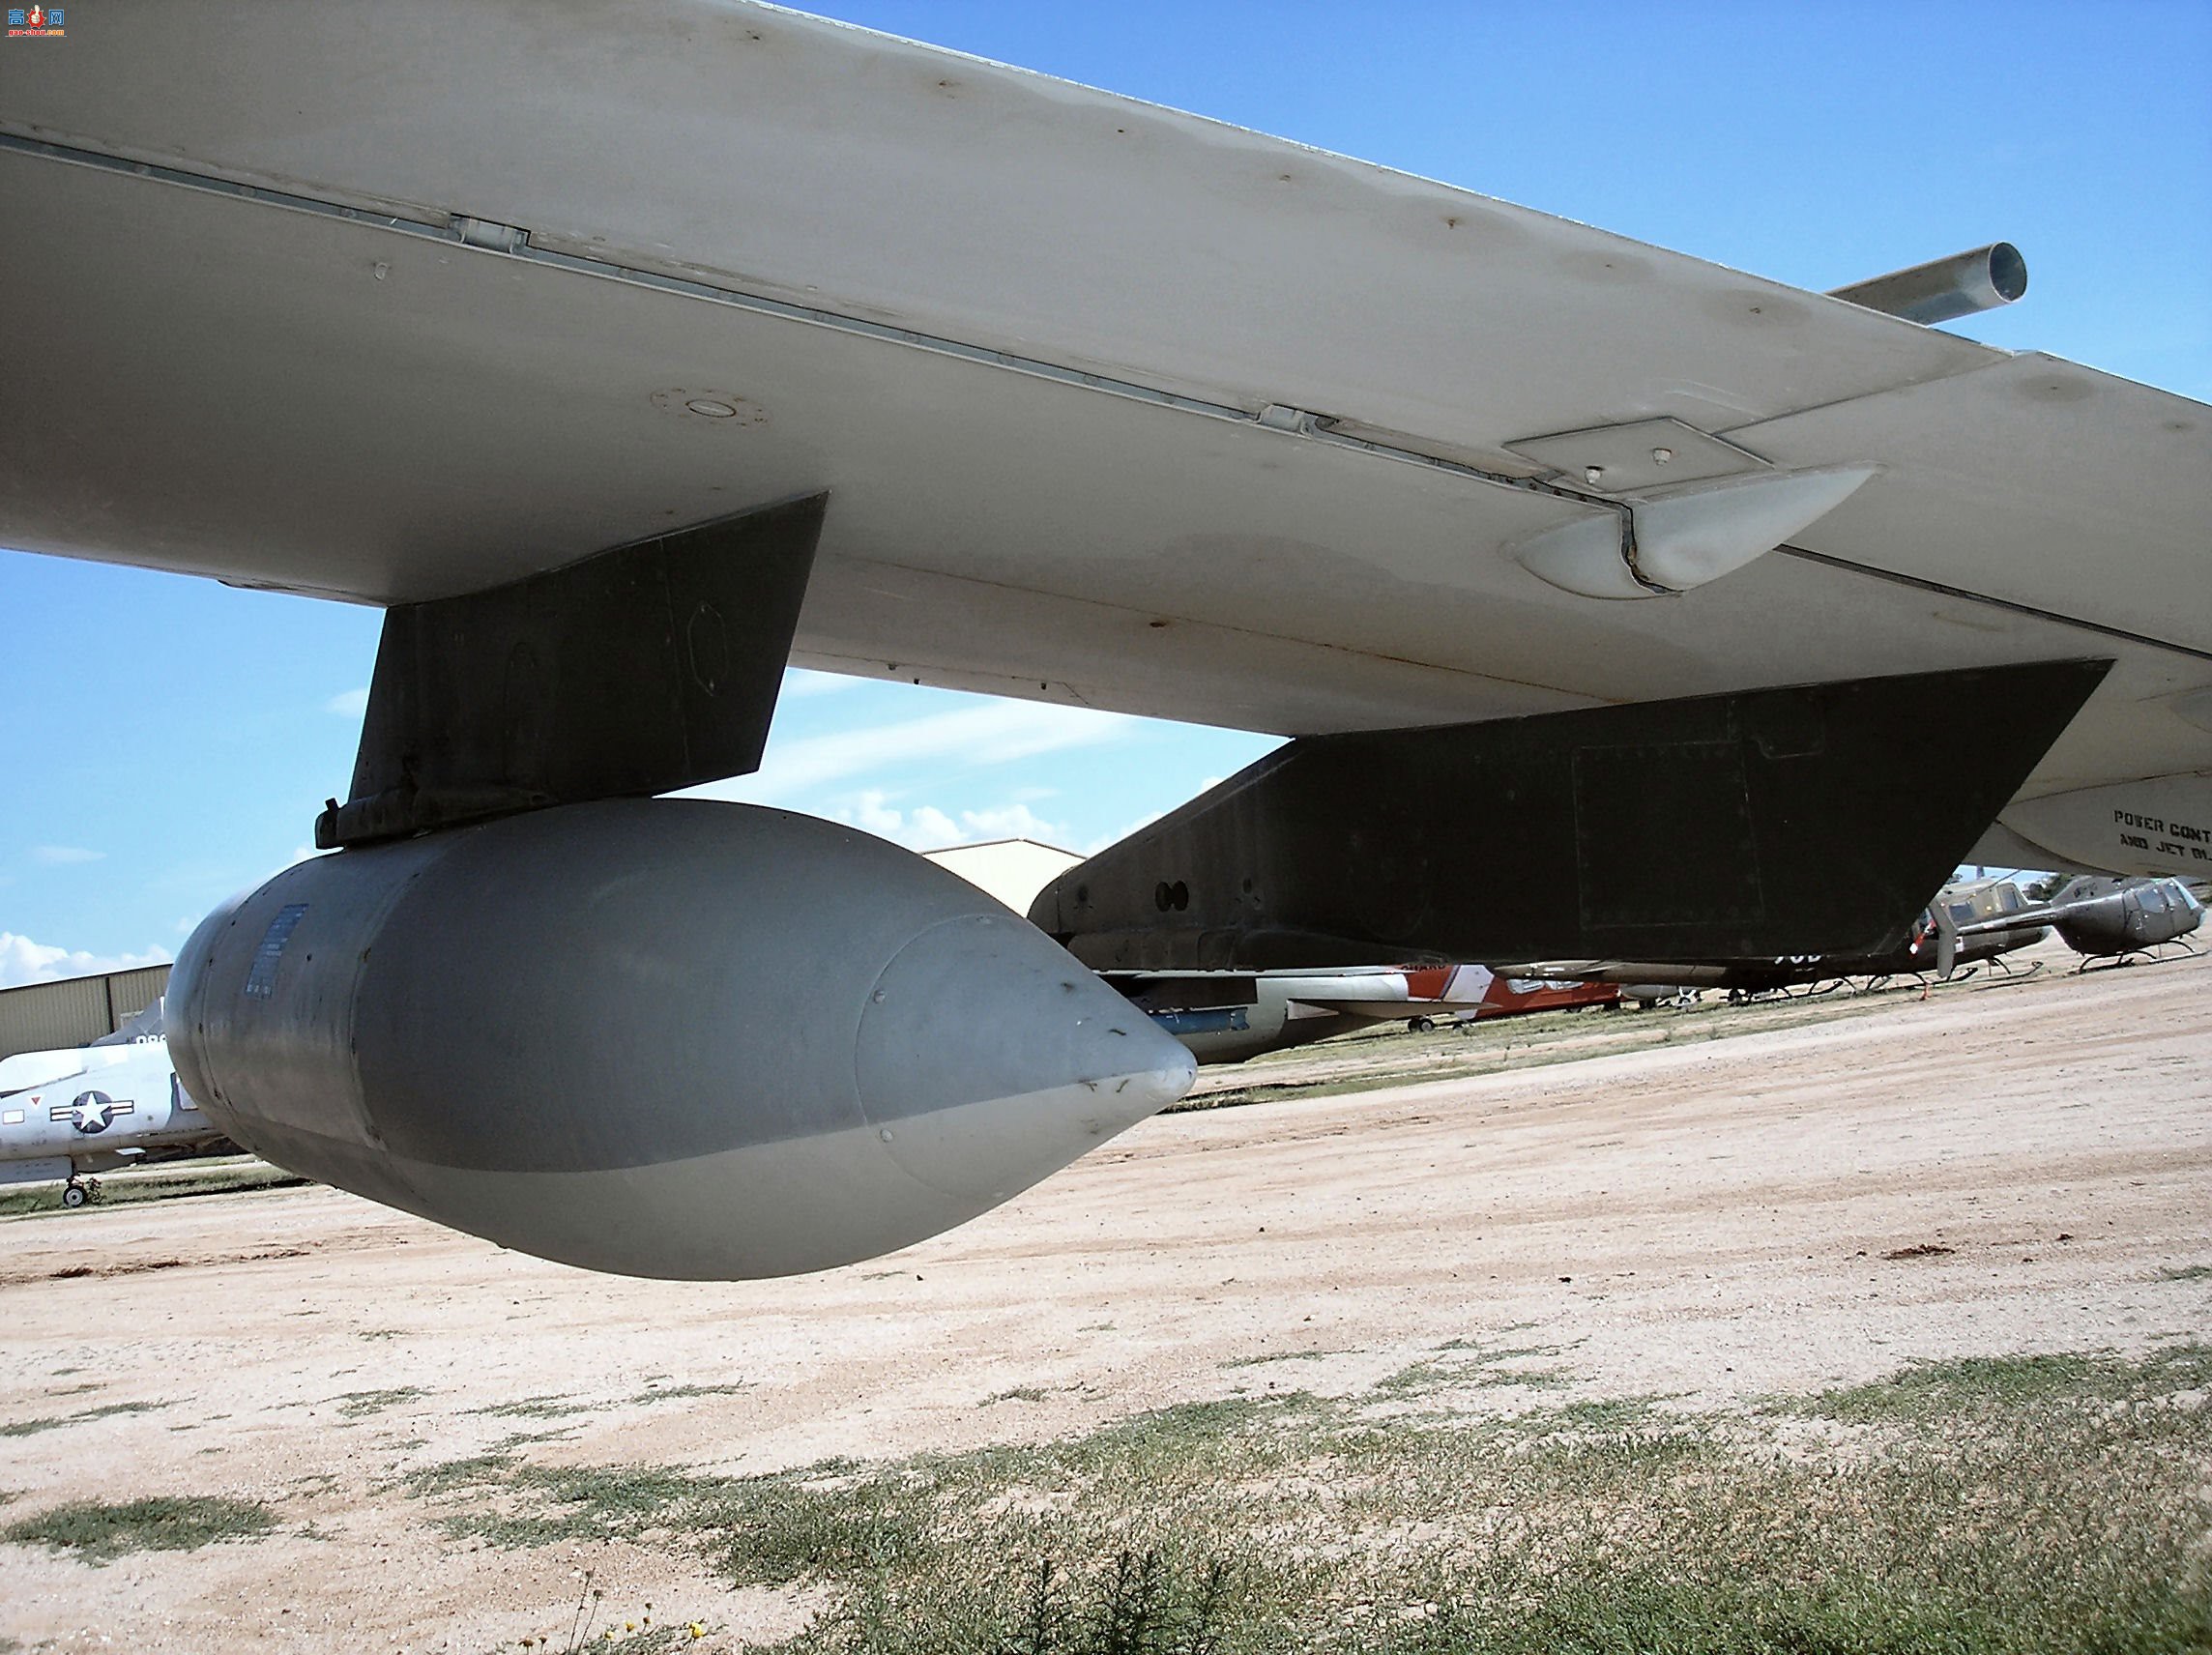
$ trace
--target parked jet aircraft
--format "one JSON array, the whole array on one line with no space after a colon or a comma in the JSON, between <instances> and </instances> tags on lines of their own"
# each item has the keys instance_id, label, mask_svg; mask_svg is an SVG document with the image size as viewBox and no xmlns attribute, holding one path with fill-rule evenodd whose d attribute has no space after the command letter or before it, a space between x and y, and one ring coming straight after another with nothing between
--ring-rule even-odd
<instances>
[{"instance_id":1,"label":"parked jet aircraft","mask_svg":"<svg viewBox=\"0 0 2212 1655\"><path fill-rule=\"evenodd\" d=\"M197 7L103 0L99 26L37 60L10 54L0 133L0 287L38 300L0 374L0 543L388 606L353 784L321 814L314 857L211 915L182 949L172 987L178 1073L233 1138L299 1171L543 1256L642 1275L745 1276L815 1268L900 1245L982 1211L1182 1091L1190 1056L1087 971L1301 968L1434 960L1879 953L1982 838L2011 864L2197 873L2212 855L2212 412L2066 362L1996 351L1912 321L2018 296L2025 272L2004 245L1827 296L1387 170L997 65L734 0L564 7L554 74L538 0ZM908 854L825 822L654 796L756 768L785 662L1263 730L1295 738L1253 769L1060 879L1023 921Z\"/></svg>"},{"instance_id":2,"label":"parked jet aircraft","mask_svg":"<svg viewBox=\"0 0 2212 1655\"><path fill-rule=\"evenodd\" d=\"M119 1043L16 1055L0 1060L0 1186L65 1179L61 1200L67 1207L82 1206L98 1190L85 1175L141 1164L218 1141L224 1134L181 1085L172 1067L167 1043L157 1034Z\"/></svg>"},{"instance_id":3,"label":"parked jet aircraft","mask_svg":"<svg viewBox=\"0 0 2212 1655\"><path fill-rule=\"evenodd\" d=\"M1550 1010L1617 1004L1619 996L1600 985L1540 975L1499 973L1481 965L1410 969L1406 973L1413 1002L1409 1026L1413 1032L1428 1031L1439 1020L1465 1023Z\"/></svg>"},{"instance_id":4,"label":"parked jet aircraft","mask_svg":"<svg viewBox=\"0 0 2212 1655\"><path fill-rule=\"evenodd\" d=\"M1538 969L1566 977L1619 985L1623 998L1649 1003L1678 989L1726 989L1732 1000L1796 986L1856 978L1880 979L1916 974L1949 978L1958 967L1991 959L2032 945L2049 935L2053 921L2042 905L2030 903L2014 881L1983 879L1947 886L1931 900L1906 938L1893 947L1870 953L1676 962L1638 961L1555 962Z\"/></svg>"},{"instance_id":5,"label":"parked jet aircraft","mask_svg":"<svg viewBox=\"0 0 2212 1655\"><path fill-rule=\"evenodd\" d=\"M1362 968L1318 973L1109 973L1106 979L1204 1063L1237 1062L1271 1051L1311 1043L1367 1024L1404 1020L1415 1031L1431 1030L1439 1020L1473 1021L1569 1006L1615 1003L1619 993L1608 984L1498 975L1479 964L1445 967Z\"/></svg>"},{"instance_id":6,"label":"parked jet aircraft","mask_svg":"<svg viewBox=\"0 0 2212 1655\"><path fill-rule=\"evenodd\" d=\"M2202 922L2202 905L2180 880L2080 876L2064 881L2044 900L2029 899L2014 880L1979 880L1946 887L1934 899L1905 944L1879 954L1705 962L1563 962L1540 968L1584 980L1619 984L1625 999L1653 1000L1664 987L1726 988L1732 999L1797 985L1849 978L1930 974L1948 979L1957 967L1995 958L2032 944L2055 931L2067 946L2087 959L2118 957L2151 950L2193 933Z\"/></svg>"}]
</instances>

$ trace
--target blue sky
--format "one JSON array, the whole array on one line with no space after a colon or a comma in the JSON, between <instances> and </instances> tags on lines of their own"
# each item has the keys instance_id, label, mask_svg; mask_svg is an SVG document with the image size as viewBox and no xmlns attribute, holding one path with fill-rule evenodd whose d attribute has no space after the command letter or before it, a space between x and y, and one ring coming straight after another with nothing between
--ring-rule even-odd
<instances>
[{"instance_id":1,"label":"blue sky","mask_svg":"<svg viewBox=\"0 0 2212 1655\"><path fill-rule=\"evenodd\" d=\"M2212 3L1954 5L1950 6L1143 4L1085 7L976 1L824 5L829 14L1342 151L1812 288L1828 287L2002 236L2026 252L2032 288L2020 306L1957 327L1994 345L2040 349L2212 401ZM300 855L322 798L345 789L377 635L376 613L171 576L0 552L0 984L167 955L204 911ZM787 689L766 768L742 796L852 821L917 846L1020 832L1084 849L1109 840L1266 750L1262 738L803 674Z\"/></svg>"}]
</instances>

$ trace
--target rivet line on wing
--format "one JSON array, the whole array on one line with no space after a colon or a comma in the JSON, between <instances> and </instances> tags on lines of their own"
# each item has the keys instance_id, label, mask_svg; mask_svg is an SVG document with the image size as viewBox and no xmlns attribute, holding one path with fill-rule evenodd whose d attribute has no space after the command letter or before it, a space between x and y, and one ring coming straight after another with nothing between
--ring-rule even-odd
<instances>
[{"instance_id":1,"label":"rivet line on wing","mask_svg":"<svg viewBox=\"0 0 2212 1655\"><path fill-rule=\"evenodd\" d=\"M2212 661L2212 651L1926 578L1845 559L1792 543L1784 543L1775 549L1783 555L1841 571L1967 602L2197 659Z\"/></svg>"},{"instance_id":2,"label":"rivet line on wing","mask_svg":"<svg viewBox=\"0 0 2212 1655\"><path fill-rule=\"evenodd\" d=\"M1630 508L1621 501L1591 496L1554 482L1494 472L1415 450L1335 433L1324 418L1305 414L1287 424L1268 418L1280 405L1270 404L1260 413L1038 359L703 281L533 246L528 229L459 214L441 220L396 215L0 131L0 151L129 176L461 247L487 257L509 258L747 310L751 312L880 340L1230 422L1271 430L1429 469L1487 485L1546 495L1615 512L1627 524Z\"/></svg>"}]
</instances>

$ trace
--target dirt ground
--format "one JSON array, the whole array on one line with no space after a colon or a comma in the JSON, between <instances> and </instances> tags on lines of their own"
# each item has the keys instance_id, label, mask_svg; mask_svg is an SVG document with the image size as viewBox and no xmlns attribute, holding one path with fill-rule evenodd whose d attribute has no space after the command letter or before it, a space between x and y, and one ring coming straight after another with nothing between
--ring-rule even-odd
<instances>
[{"instance_id":1,"label":"dirt ground","mask_svg":"<svg viewBox=\"0 0 2212 1655\"><path fill-rule=\"evenodd\" d=\"M1406 1059L1442 1079L1157 1118L992 1215L889 1259L793 1281L684 1286L597 1277L515 1255L323 1188L200 1198L0 1222L0 1527L65 1499L214 1493L268 1502L279 1519L270 1536L90 1565L30 1546L0 1546L0 1649L481 1651L566 1631L587 1567L619 1616L710 1622L702 1651L790 1634L807 1617L806 1596L728 1591L687 1552L611 1543L501 1552L445 1538L401 1481L410 1472L500 1447L546 1464L662 1463L742 1472L1076 1433L1152 1407L1274 1386L1353 1392L1461 1338L1549 1348L1581 1396L1675 1395L1678 1408L1876 1379L1920 1357L2110 1349L2132 1353L2212 1331L2212 955L2065 976L2062 956L2039 975L1788 1007L1575 1014L1540 1037L1402 1036L1267 1066L1273 1084Z\"/></svg>"}]
</instances>

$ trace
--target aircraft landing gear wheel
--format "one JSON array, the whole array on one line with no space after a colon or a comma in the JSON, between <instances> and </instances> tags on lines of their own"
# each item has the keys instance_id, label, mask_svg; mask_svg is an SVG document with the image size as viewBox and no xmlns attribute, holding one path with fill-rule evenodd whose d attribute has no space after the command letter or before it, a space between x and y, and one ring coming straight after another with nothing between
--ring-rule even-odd
<instances>
[{"instance_id":1,"label":"aircraft landing gear wheel","mask_svg":"<svg viewBox=\"0 0 2212 1655\"><path fill-rule=\"evenodd\" d=\"M1426 1016L1416 1016L1409 1020L1409 1031L1415 1033L1425 1033L1433 1031L1436 1027L1434 1020Z\"/></svg>"},{"instance_id":2,"label":"aircraft landing gear wheel","mask_svg":"<svg viewBox=\"0 0 2212 1655\"><path fill-rule=\"evenodd\" d=\"M63 1205L67 1208L73 1209L84 1206L91 1199L92 1191L87 1185L72 1179L65 1184L61 1197Z\"/></svg>"}]
</instances>

